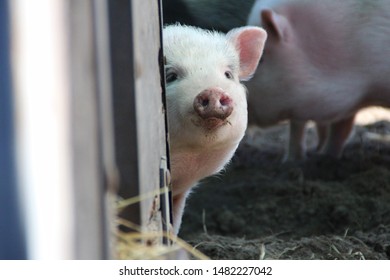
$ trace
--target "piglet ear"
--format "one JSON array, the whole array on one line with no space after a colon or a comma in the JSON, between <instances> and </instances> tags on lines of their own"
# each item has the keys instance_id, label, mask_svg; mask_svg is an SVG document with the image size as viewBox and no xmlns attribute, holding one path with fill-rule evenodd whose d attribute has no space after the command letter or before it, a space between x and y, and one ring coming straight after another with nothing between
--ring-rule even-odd
<instances>
[{"instance_id":1,"label":"piglet ear","mask_svg":"<svg viewBox=\"0 0 390 280\"><path fill-rule=\"evenodd\" d=\"M258 65L261 56L263 52L264 46L267 36L267 34L264 29L257 27L242 27L240 28L236 28L227 33L227 37L229 41L233 43L239 54L240 62L240 67L239 78L244 81L250 79L253 75Z\"/></svg>"},{"instance_id":2,"label":"piglet ear","mask_svg":"<svg viewBox=\"0 0 390 280\"><path fill-rule=\"evenodd\" d=\"M287 18L273 11L268 9L265 9L261 11L261 19L262 25L267 31L270 37L271 38L275 38L279 40L289 41L288 40L291 34L290 29L291 29L288 21Z\"/></svg>"}]
</instances>

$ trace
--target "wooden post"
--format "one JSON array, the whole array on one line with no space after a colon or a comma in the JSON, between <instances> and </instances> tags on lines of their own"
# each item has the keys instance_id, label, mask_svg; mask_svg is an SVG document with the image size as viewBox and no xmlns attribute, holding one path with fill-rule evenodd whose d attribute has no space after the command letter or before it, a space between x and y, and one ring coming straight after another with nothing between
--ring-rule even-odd
<instances>
[{"instance_id":1,"label":"wooden post","mask_svg":"<svg viewBox=\"0 0 390 280\"><path fill-rule=\"evenodd\" d=\"M15 111L16 183L21 189L21 210L25 218L26 246L26 257L34 259L104 259L111 258L113 207L112 199L119 186L119 194L125 198L136 196L142 197L140 203L127 207L122 214L138 225L141 231L161 231L164 221L168 230L170 222L168 184L168 173L169 163L166 124L161 38L160 1L100 0L35 0L14 0L9 2L11 14L12 72L14 107Z\"/></svg>"},{"instance_id":2,"label":"wooden post","mask_svg":"<svg viewBox=\"0 0 390 280\"><path fill-rule=\"evenodd\" d=\"M113 78L116 151L116 156L120 174L120 189L119 193L123 198L140 197L142 202L127 207L122 211L121 216L140 226L132 230L148 231L161 230L162 218L159 192L160 186L160 167L168 166L167 154L165 104L163 92L164 84L162 69L161 28L160 5L159 1L139 1L120 0L110 1L111 45ZM164 215L165 221L169 215Z\"/></svg>"},{"instance_id":3,"label":"wooden post","mask_svg":"<svg viewBox=\"0 0 390 280\"><path fill-rule=\"evenodd\" d=\"M114 193L116 185L113 141L111 75L109 59L108 9L107 0L70 0L68 13L70 28L70 78L72 83L71 96L71 126L73 161L73 184L75 196L75 254L77 259L104 258L110 258L111 251L110 242L112 232L109 228L113 217L110 217L112 205L108 205L107 196Z\"/></svg>"},{"instance_id":4,"label":"wooden post","mask_svg":"<svg viewBox=\"0 0 390 280\"><path fill-rule=\"evenodd\" d=\"M22 190L24 216L26 220L28 258L37 259L103 259L110 258L109 246L111 237L108 230L111 218L108 214L105 198L112 187L115 170L110 126L111 102L108 38L108 28L106 0L54 0L16 0L11 2L13 55L12 62L14 71L16 130L18 182Z\"/></svg>"}]
</instances>

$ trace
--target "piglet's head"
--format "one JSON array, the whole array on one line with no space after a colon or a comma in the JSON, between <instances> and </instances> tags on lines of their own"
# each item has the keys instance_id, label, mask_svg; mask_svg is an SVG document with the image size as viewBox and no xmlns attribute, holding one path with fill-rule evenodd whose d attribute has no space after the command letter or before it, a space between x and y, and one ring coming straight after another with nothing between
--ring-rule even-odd
<instances>
[{"instance_id":1,"label":"piglet's head","mask_svg":"<svg viewBox=\"0 0 390 280\"><path fill-rule=\"evenodd\" d=\"M245 27L234 29L225 35L220 33L208 31L188 26L173 25L165 27L163 32L167 89L168 118L172 148L198 147L226 144L224 143L238 144L244 134L247 124L246 90L240 81L249 80L255 71L261 56L267 35L263 29L256 27Z\"/></svg>"}]
</instances>

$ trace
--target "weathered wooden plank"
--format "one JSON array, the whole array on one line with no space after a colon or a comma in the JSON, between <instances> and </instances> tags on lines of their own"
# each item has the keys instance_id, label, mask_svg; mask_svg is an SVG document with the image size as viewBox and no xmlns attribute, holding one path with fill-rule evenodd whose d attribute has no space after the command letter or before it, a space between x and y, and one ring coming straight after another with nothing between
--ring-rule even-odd
<instances>
[{"instance_id":1,"label":"weathered wooden plank","mask_svg":"<svg viewBox=\"0 0 390 280\"><path fill-rule=\"evenodd\" d=\"M109 222L104 198L106 190L105 167L103 163L103 153L102 114L105 112L100 110L102 98L106 95L110 95L109 89L102 89L104 79L109 78L98 74L107 67L98 58L98 44L105 43L96 39L97 34L103 34L108 30L100 30L105 27L96 25L105 18L105 14L95 14L99 8L106 6L105 1L79 0L71 0L69 4L69 31L70 52L71 95L72 149L73 155L72 159L75 212L75 258L80 259L95 259L108 258L108 244L107 227Z\"/></svg>"},{"instance_id":2,"label":"weathered wooden plank","mask_svg":"<svg viewBox=\"0 0 390 280\"><path fill-rule=\"evenodd\" d=\"M147 193L159 188L160 184L159 180L160 164L162 157L166 157L165 119L162 95L159 58L160 46L160 22L158 1L133 1L132 14L133 14L134 46L135 59L134 64L135 79L136 85L135 91L138 126L138 144L140 175L140 189L142 193ZM151 219L150 212L152 204L152 199L141 204L142 221L147 221ZM155 205L156 209L159 209L159 205Z\"/></svg>"},{"instance_id":3,"label":"weathered wooden plank","mask_svg":"<svg viewBox=\"0 0 390 280\"><path fill-rule=\"evenodd\" d=\"M133 74L133 43L131 10L131 1L125 0L119 1L109 1L110 42L112 77L114 120L115 156L119 174L119 195L124 198L128 198L138 196L139 192L138 184L139 180L138 168L137 137L137 130L134 93L135 89L135 78ZM141 224L140 208L138 204L136 205L131 205L122 212L123 217L130 220L134 223Z\"/></svg>"},{"instance_id":4,"label":"weathered wooden plank","mask_svg":"<svg viewBox=\"0 0 390 280\"><path fill-rule=\"evenodd\" d=\"M143 194L156 193L143 199L140 205L129 207L122 212L122 216L141 226L140 230L161 230L160 198L158 192L160 185L160 167L162 159L167 154L165 120L165 112L162 91L160 72L161 68L160 59L161 42L159 1L110 1L111 35L111 47L113 63L113 77L116 147L116 154L121 177L120 195L125 198L133 197Z\"/></svg>"}]
</instances>

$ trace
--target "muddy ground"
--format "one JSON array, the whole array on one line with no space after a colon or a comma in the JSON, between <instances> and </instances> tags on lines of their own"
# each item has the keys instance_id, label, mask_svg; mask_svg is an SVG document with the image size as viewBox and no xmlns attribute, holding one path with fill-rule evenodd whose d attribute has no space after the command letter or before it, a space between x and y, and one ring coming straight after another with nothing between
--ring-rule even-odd
<instances>
[{"instance_id":1,"label":"muddy ground","mask_svg":"<svg viewBox=\"0 0 390 280\"><path fill-rule=\"evenodd\" d=\"M341 159L328 158L314 154L316 135L313 128L308 127L308 137L309 155L307 161L281 163L288 129L286 124L264 130L255 127L248 130L251 136L244 139L227 169L221 174L205 180L195 190L188 200L180 235L186 241L213 259L390 259L390 122L386 120L363 125L357 125Z\"/></svg>"}]
</instances>

